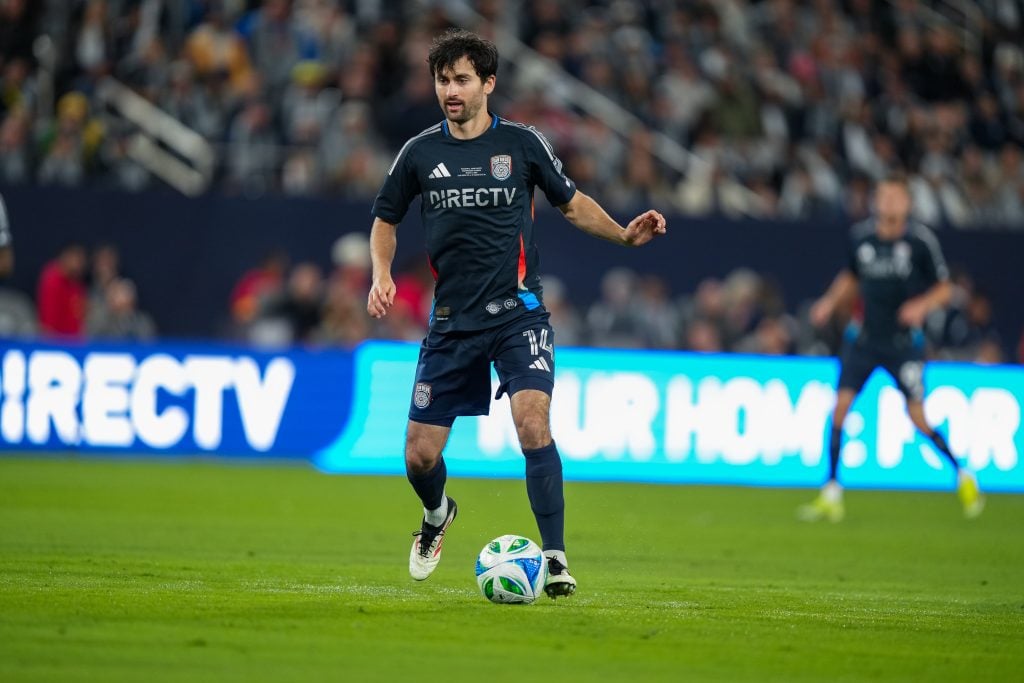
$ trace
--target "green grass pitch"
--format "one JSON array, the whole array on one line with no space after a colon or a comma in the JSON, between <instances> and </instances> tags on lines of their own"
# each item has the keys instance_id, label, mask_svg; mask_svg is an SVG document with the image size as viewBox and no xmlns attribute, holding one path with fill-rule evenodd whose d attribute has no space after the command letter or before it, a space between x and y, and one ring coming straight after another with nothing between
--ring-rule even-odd
<instances>
[{"instance_id":1,"label":"green grass pitch","mask_svg":"<svg viewBox=\"0 0 1024 683\"><path fill-rule=\"evenodd\" d=\"M407 575L407 552L419 514L418 504L403 478L326 476L302 465L0 458L0 681L523 681L658 681L1021 680L1024 675L1024 496L992 496L981 520L964 521L953 493L848 492L845 523L808 525L795 521L794 510L812 491L571 483L567 487L569 557L581 587L574 598L525 606L492 606L478 594L473 576L474 557L486 541L505 532L537 536L521 481L452 480L448 485L461 510L446 542L444 559L431 580L416 584Z\"/></svg>"}]
</instances>

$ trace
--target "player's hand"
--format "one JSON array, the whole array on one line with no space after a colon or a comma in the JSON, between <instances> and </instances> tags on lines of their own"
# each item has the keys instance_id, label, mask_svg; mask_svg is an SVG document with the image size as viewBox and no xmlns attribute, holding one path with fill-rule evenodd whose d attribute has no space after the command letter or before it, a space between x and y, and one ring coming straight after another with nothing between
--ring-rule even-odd
<instances>
[{"instance_id":1,"label":"player's hand","mask_svg":"<svg viewBox=\"0 0 1024 683\"><path fill-rule=\"evenodd\" d=\"M384 317L394 302L396 291L396 286L389 273L374 279L368 297L367 311L374 318L378 319Z\"/></svg>"},{"instance_id":2,"label":"player's hand","mask_svg":"<svg viewBox=\"0 0 1024 683\"><path fill-rule=\"evenodd\" d=\"M901 307L898 312L899 322L904 326L911 329L921 328L928 313L927 303L918 298L907 300Z\"/></svg>"},{"instance_id":3,"label":"player's hand","mask_svg":"<svg viewBox=\"0 0 1024 683\"><path fill-rule=\"evenodd\" d=\"M663 215L653 210L649 210L630 221L623 233L623 241L625 245L637 247L647 243L656 236L666 234L666 221Z\"/></svg>"},{"instance_id":4,"label":"player's hand","mask_svg":"<svg viewBox=\"0 0 1024 683\"><path fill-rule=\"evenodd\" d=\"M819 328L825 327L830 320L833 313L833 307L830 301L823 297L817 300L812 306L809 311L809 318L812 325Z\"/></svg>"}]
</instances>

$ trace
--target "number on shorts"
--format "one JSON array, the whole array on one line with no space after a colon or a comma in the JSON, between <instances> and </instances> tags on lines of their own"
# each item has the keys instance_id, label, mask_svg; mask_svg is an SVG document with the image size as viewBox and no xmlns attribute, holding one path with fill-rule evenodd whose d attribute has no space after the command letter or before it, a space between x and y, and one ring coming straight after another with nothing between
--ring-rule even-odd
<instances>
[{"instance_id":1,"label":"number on shorts","mask_svg":"<svg viewBox=\"0 0 1024 683\"><path fill-rule=\"evenodd\" d=\"M553 359L553 345L548 342L548 330L542 328L540 331L539 341L535 330L525 330L522 334L527 337L531 348L531 355L538 356L542 350L547 352L549 356Z\"/></svg>"}]
</instances>

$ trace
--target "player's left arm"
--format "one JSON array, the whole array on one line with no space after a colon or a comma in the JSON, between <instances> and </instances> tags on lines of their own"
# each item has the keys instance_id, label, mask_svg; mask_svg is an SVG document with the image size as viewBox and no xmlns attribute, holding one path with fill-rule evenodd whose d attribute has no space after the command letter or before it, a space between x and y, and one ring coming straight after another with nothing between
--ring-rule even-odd
<instances>
[{"instance_id":1,"label":"player's left arm","mask_svg":"<svg viewBox=\"0 0 1024 683\"><path fill-rule=\"evenodd\" d=\"M948 304L952 295L952 286L948 280L943 280L936 283L923 293L904 302L899 310L900 323L909 328L920 329L929 313Z\"/></svg>"},{"instance_id":2,"label":"player's left arm","mask_svg":"<svg viewBox=\"0 0 1024 683\"><path fill-rule=\"evenodd\" d=\"M900 323L907 327L916 329L921 327L929 313L948 304L952 296L952 287L950 283L948 268L936 238L928 229L921 229L918 234L923 246L920 263L926 275L933 283L925 292L909 299L900 307L898 314Z\"/></svg>"},{"instance_id":3,"label":"player's left arm","mask_svg":"<svg viewBox=\"0 0 1024 683\"><path fill-rule=\"evenodd\" d=\"M558 207L569 221L578 228L593 236L625 246L641 246L655 237L666 233L666 220L662 214L653 210L649 210L637 216L624 228L617 222L593 199L578 189L569 202Z\"/></svg>"}]
</instances>

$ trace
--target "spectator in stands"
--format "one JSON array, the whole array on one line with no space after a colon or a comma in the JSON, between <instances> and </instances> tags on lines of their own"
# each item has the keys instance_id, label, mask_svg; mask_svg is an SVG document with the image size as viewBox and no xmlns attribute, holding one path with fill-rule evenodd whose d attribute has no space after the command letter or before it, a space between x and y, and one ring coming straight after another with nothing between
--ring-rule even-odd
<instances>
[{"instance_id":1,"label":"spectator in stands","mask_svg":"<svg viewBox=\"0 0 1024 683\"><path fill-rule=\"evenodd\" d=\"M25 183L31 178L33 161L31 152L29 135L31 123L26 109L18 107L8 113L0 125L0 182L15 184Z\"/></svg>"},{"instance_id":2,"label":"spectator in stands","mask_svg":"<svg viewBox=\"0 0 1024 683\"><path fill-rule=\"evenodd\" d=\"M636 323L641 339L641 345L646 348L663 349L673 349L678 347L680 342L681 320L678 310L671 300L669 288L664 279L656 275L649 274L642 277L638 284L634 303Z\"/></svg>"},{"instance_id":3,"label":"spectator in stands","mask_svg":"<svg viewBox=\"0 0 1024 683\"><path fill-rule=\"evenodd\" d=\"M95 154L103 138L103 127L98 121L89 119L89 102L85 95L79 92L72 92L62 96L58 104L58 117L55 125L44 140L45 155L39 170L39 181L44 184L79 185L84 182L87 169L95 159Z\"/></svg>"},{"instance_id":4,"label":"spectator in stands","mask_svg":"<svg viewBox=\"0 0 1024 683\"><path fill-rule=\"evenodd\" d=\"M70 53L72 57L73 69L76 75L74 81L76 89L86 92L90 92L98 80L112 71L115 57L112 30L112 23L108 14L109 8L106 0L86 0L82 9L80 20L77 30L73 35Z\"/></svg>"},{"instance_id":5,"label":"spectator in stands","mask_svg":"<svg viewBox=\"0 0 1024 683\"><path fill-rule=\"evenodd\" d=\"M224 84L226 73L216 71L206 74L197 73L189 61L180 60L171 64L168 69L169 87L163 89L157 101L162 109L207 139L216 140L221 136L226 121Z\"/></svg>"},{"instance_id":6,"label":"spectator in stands","mask_svg":"<svg viewBox=\"0 0 1024 683\"><path fill-rule=\"evenodd\" d=\"M0 116L15 110L32 111L37 105L38 97L37 86L34 80L30 79L30 65L27 59L15 57L5 63L0 59L0 112Z\"/></svg>"},{"instance_id":7,"label":"spectator in stands","mask_svg":"<svg viewBox=\"0 0 1024 683\"><path fill-rule=\"evenodd\" d=\"M245 16L240 24L242 32L246 39L249 53L252 57L253 66L258 70L265 82L270 101L277 101L285 90L295 66L314 49L315 37L305 34L294 18L290 0L262 0L259 7Z\"/></svg>"},{"instance_id":8,"label":"spectator in stands","mask_svg":"<svg viewBox=\"0 0 1024 683\"><path fill-rule=\"evenodd\" d=\"M530 2L524 17L493 2L477 3L492 21L513 24L547 62L520 60L511 68L512 96L500 110L538 126L564 150L566 164L580 184L607 193L621 187L625 198L679 182L680 171L622 152L629 144L589 112L579 111L563 76L549 72L551 62L693 150L700 160L688 164L675 192L661 200L688 213L723 213L730 216L816 216L847 207L853 216L862 214L859 173L874 179L900 165L918 179L913 190L922 214L953 225L1018 223L1021 187L1008 185L995 192L959 170L966 132L991 168L1007 143L1024 147L1024 60L1019 27L1007 34L1005 11L988 2L978 7L987 17L978 40L987 48L980 56L947 29L932 27L918 4L748 2L747 0L692 5L616 3L573 6ZM89 0L69 10L65 3L26 4L21 0L3 5L10 21L0 33L0 46L16 57L3 72L12 89L0 88L1 177L79 185L103 174L118 187L139 189L149 180L125 155L125 133L116 131L102 148L82 132L41 133L42 155L25 154L25 142L34 136L23 122L49 119L34 73L23 74L31 58L30 39L9 26L37 33L45 26L69 70L58 78L58 93L76 85L89 97L98 76L112 72L212 141L228 140L221 186L252 194L273 191L371 196L376 188L367 183L395 153L377 142L382 136L395 145L436 120L429 80L409 56L445 19L443 11L382 13L332 2L210 2L198 26L176 3L143 10L138 3ZM335 88L311 88L300 106L286 91L299 64L316 63ZM12 96L29 115L10 126ZM331 89L342 93L327 103L319 95Z\"/></svg>"},{"instance_id":9,"label":"spectator in stands","mask_svg":"<svg viewBox=\"0 0 1024 683\"><path fill-rule=\"evenodd\" d=\"M84 331L84 325L88 302L87 290L83 281L88 263L88 259L85 247L78 242L71 242L64 246L55 258L44 267L39 278L37 290L37 303L40 329L43 334L69 338L80 338Z\"/></svg>"},{"instance_id":10,"label":"spectator in stands","mask_svg":"<svg viewBox=\"0 0 1024 683\"><path fill-rule=\"evenodd\" d=\"M601 281L601 298L591 306L586 318L591 344L602 347L619 347L623 348L638 347L643 345L642 333L637 323L634 304L637 291L637 276L632 270L622 267L616 267L604 274Z\"/></svg>"},{"instance_id":11,"label":"spectator in stands","mask_svg":"<svg viewBox=\"0 0 1024 683\"><path fill-rule=\"evenodd\" d=\"M228 181L230 189L251 196L257 196L275 189L277 185L277 171L279 156L278 140L272 127L272 112L270 106L259 98L249 100L232 124L229 139L232 143L228 160Z\"/></svg>"},{"instance_id":12,"label":"spectator in stands","mask_svg":"<svg viewBox=\"0 0 1024 683\"><path fill-rule=\"evenodd\" d=\"M321 149L321 162L326 174L325 183L340 194L352 197L368 196L375 190L371 190L372 183L386 173L391 162L374 133L370 105L357 101L343 104L335 114Z\"/></svg>"},{"instance_id":13,"label":"spectator in stands","mask_svg":"<svg viewBox=\"0 0 1024 683\"><path fill-rule=\"evenodd\" d=\"M0 197L0 338L23 337L32 337L37 333L36 316L32 303L25 294L11 287L6 287L6 280L12 276L14 271L14 249L9 217L2 197Z\"/></svg>"},{"instance_id":14,"label":"spectator in stands","mask_svg":"<svg viewBox=\"0 0 1024 683\"><path fill-rule=\"evenodd\" d=\"M297 343L308 343L316 340L316 331L322 321L324 285L321 269L313 263L304 262L296 265L289 276L287 286L283 292L267 301L251 329L250 338L255 342L262 345L285 345Z\"/></svg>"},{"instance_id":15,"label":"spectator in stands","mask_svg":"<svg viewBox=\"0 0 1024 683\"><path fill-rule=\"evenodd\" d=\"M546 275L541 277L545 308L549 311L552 327L558 330L556 342L560 347L585 345L588 340L587 331L583 320L569 296L565 285L558 277Z\"/></svg>"},{"instance_id":16,"label":"spectator in stands","mask_svg":"<svg viewBox=\"0 0 1024 683\"><path fill-rule=\"evenodd\" d=\"M288 254L282 249L277 247L266 254L258 266L245 272L232 289L229 302L232 321L238 328L243 328L252 322L269 301L280 294L289 264Z\"/></svg>"},{"instance_id":17,"label":"spectator in stands","mask_svg":"<svg viewBox=\"0 0 1024 683\"><path fill-rule=\"evenodd\" d=\"M156 337L156 328L150 315L137 309L137 292L133 282L123 278L116 278L108 283L103 290L104 296L103 301L91 304L86 321L86 333L90 338L111 340L150 341Z\"/></svg>"},{"instance_id":18,"label":"spectator in stands","mask_svg":"<svg viewBox=\"0 0 1024 683\"><path fill-rule=\"evenodd\" d=\"M182 52L195 74L201 79L218 79L225 78L232 93L239 94L245 91L250 87L253 76L249 54L245 42L230 24L230 19L226 7L226 0L212 0L209 4L204 20L192 30L185 42Z\"/></svg>"},{"instance_id":19,"label":"spectator in stands","mask_svg":"<svg viewBox=\"0 0 1024 683\"><path fill-rule=\"evenodd\" d=\"M718 326L712 322L701 318L693 319L687 326L682 346L684 350L699 352L721 352L725 350L723 346Z\"/></svg>"},{"instance_id":20,"label":"spectator in stands","mask_svg":"<svg viewBox=\"0 0 1024 683\"><path fill-rule=\"evenodd\" d=\"M733 350L743 353L749 353L767 355L786 355L794 352L795 322L787 316L779 315L777 316L767 316L761 319L752 333L739 341Z\"/></svg>"},{"instance_id":21,"label":"spectator in stands","mask_svg":"<svg viewBox=\"0 0 1024 683\"><path fill-rule=\"evenodd\" d=\"M89 280L89 308L91 309L102 306L107 299L107 287L121 278L120 267L120 254L116 245L107 243L96 246L92 251L91 266L91 272Z\"/></svg>"},{"instance_id":22,"label":"spectator in stands","mask_svg":"<svg viewBox=\"0 0 1024 683\"><path fill-rule=\"evenodd\" d=\"M328 281L322 319L313 334L313 342L346 347L351 347L371 337L371 321L366 311L365 296L356 296L342 278L332 278ZM386 338L404 339L408 338L405 332L409 307L402 302L396 301L395 309L403 319L400 324L389 329L386 334L380 335Z\"/></svg>"},{"instance_id":23,"label":"spectator in stands","mask_svg":"<svg viewBox=\"0 0 1024 683\"><path fill-rule=\"evenodd\" d=\"M42 10L42 3L34 2L27 0L9 0L0 4L0 63L9 59L32 59L32 45L38 29L38 20Z\"/></svg>"}]
</instances>

